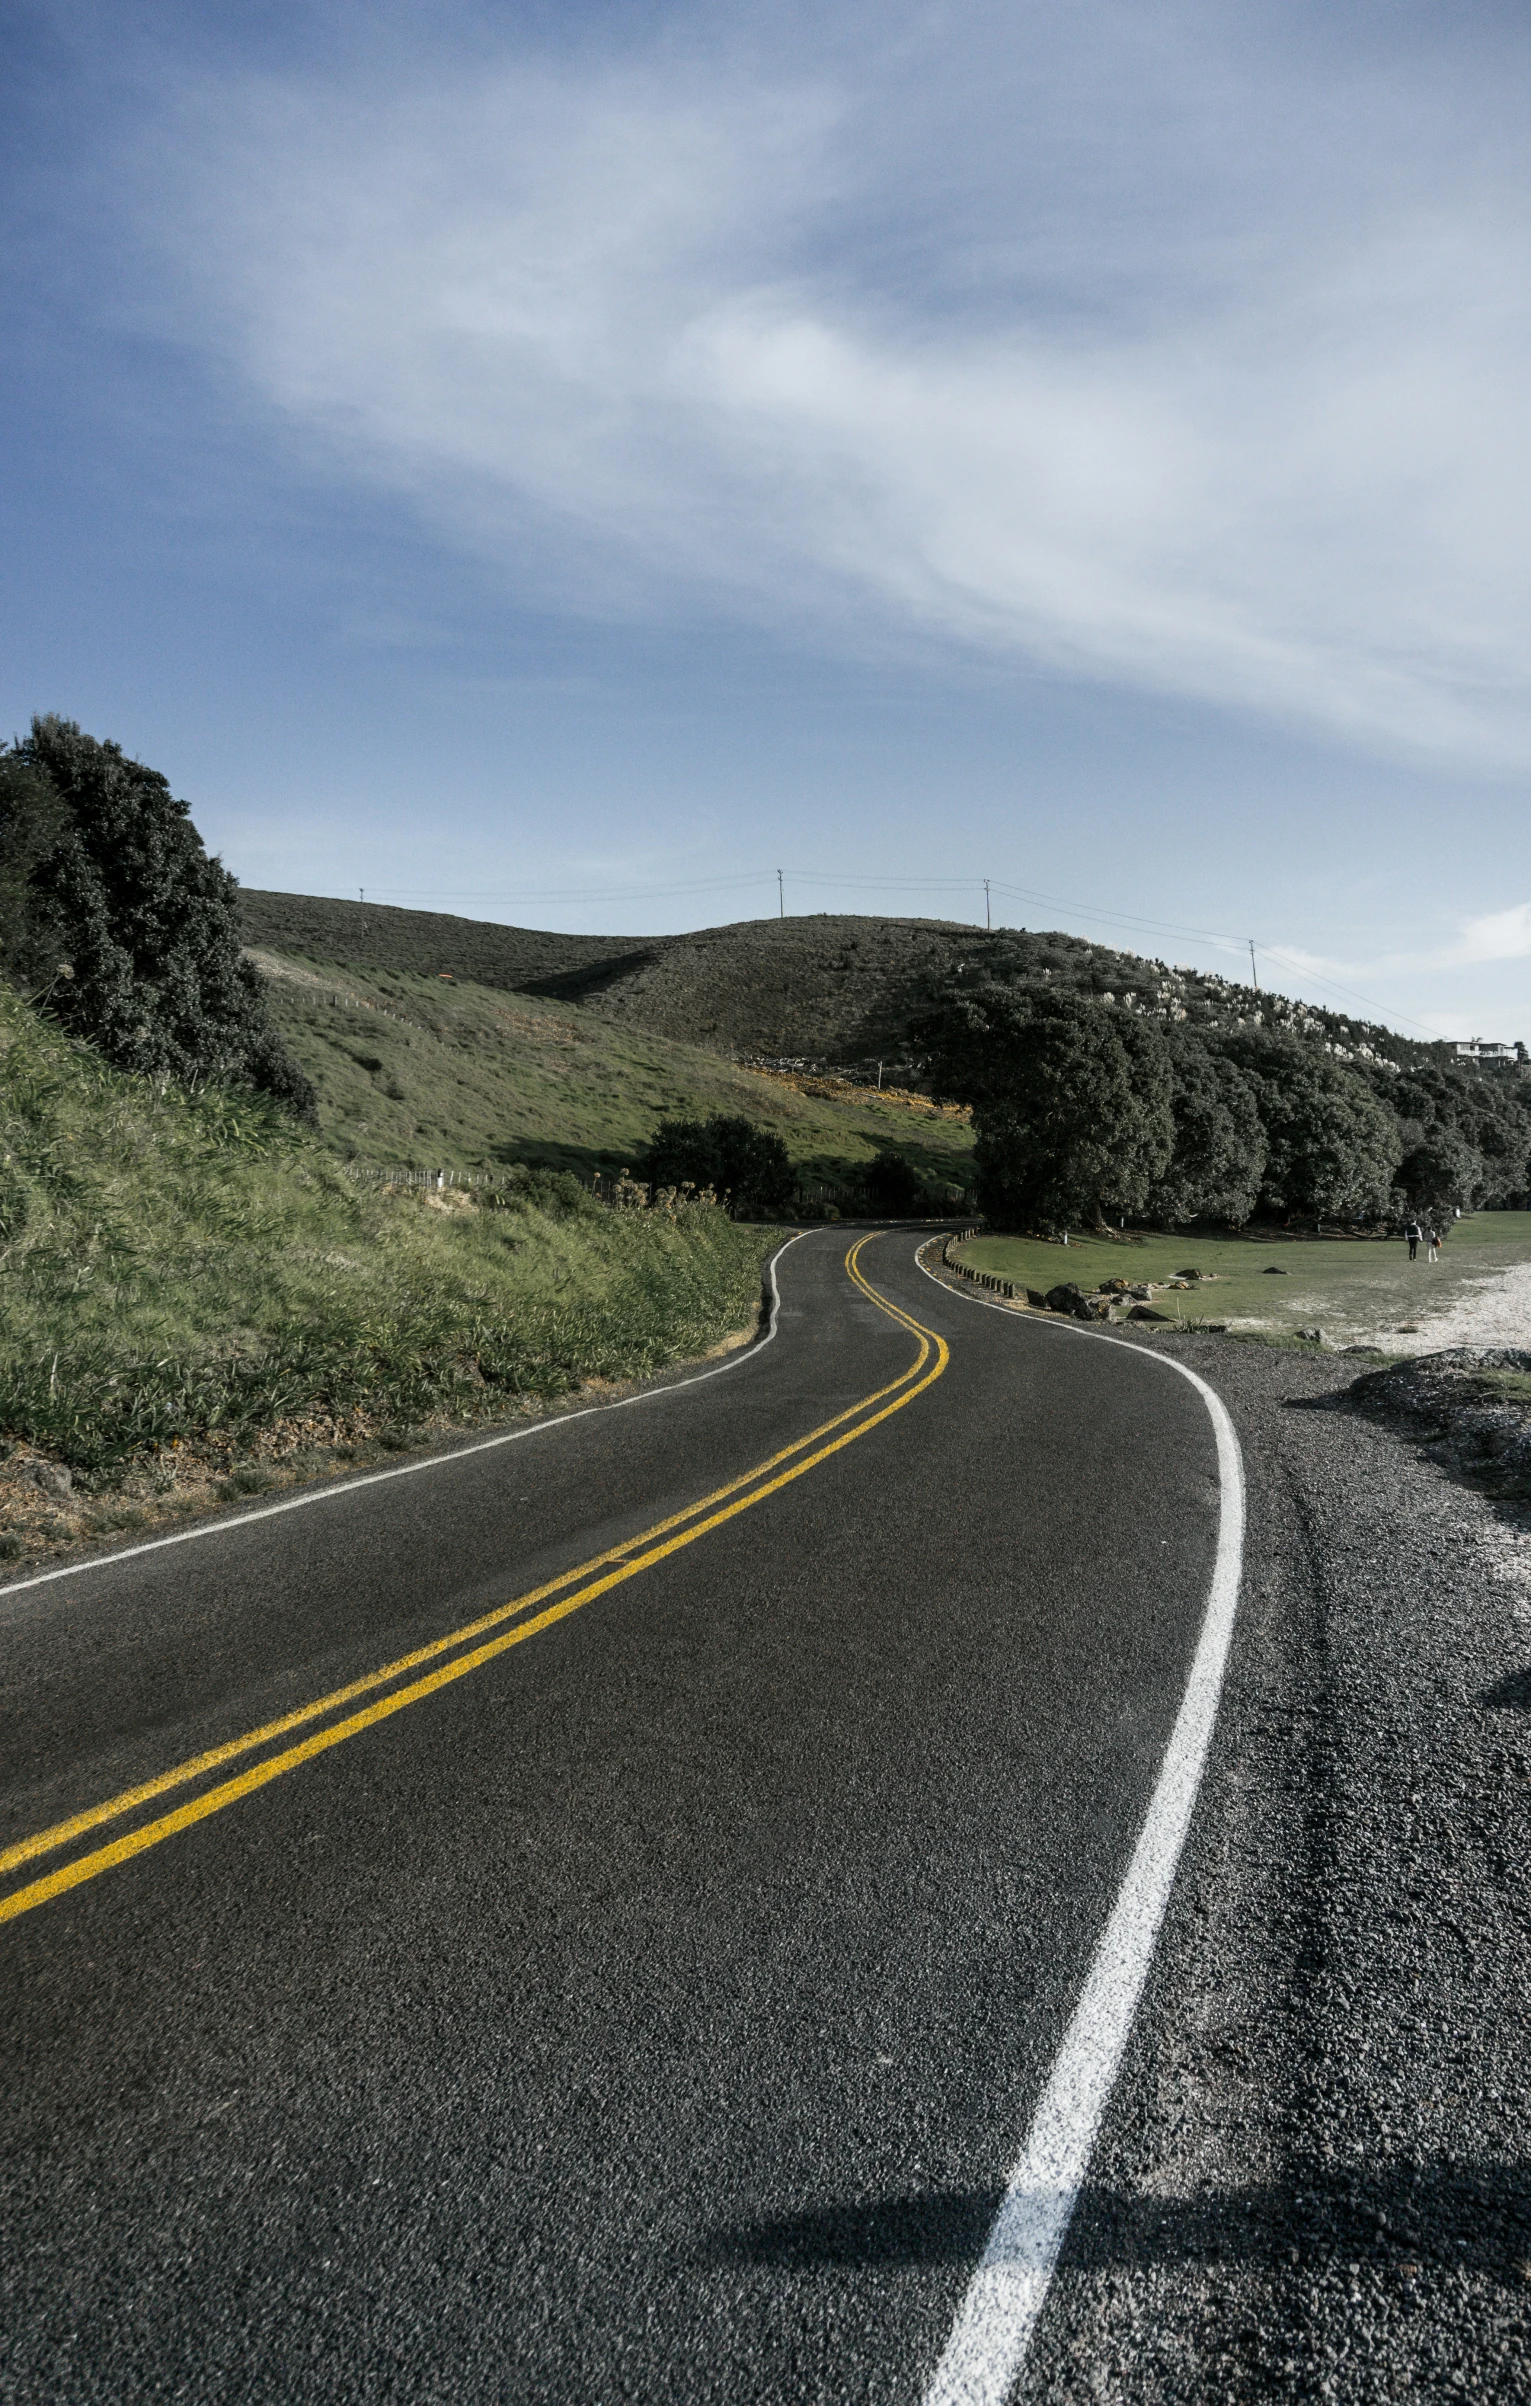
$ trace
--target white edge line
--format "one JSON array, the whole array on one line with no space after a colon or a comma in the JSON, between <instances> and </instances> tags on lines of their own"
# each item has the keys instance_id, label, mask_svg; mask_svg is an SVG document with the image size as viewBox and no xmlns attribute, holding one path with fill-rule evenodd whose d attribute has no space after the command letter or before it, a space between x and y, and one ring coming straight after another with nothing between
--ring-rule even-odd
<instances>
[{"instance_id":1,"label":"white edge line","mask_svg":"<svg viewBox=\"0 0 1531 2406\"><path fill-rule=\"evenodd\" d=\"M1246 1491L1239 1443L1225 1404L1205 1379L1170 1357L1131 1347L1133 1353L1177 1372L1198 1389L1209 1412L1216 1441L1220 1487L1219 1535L1203 1622L1185 1691L1132 1857L980 2258L924 2397L924 2406L1003 2406L1018 2378L1039 2318L1140 2002L1202 1779L1221 1696L1242 1573ZM1002 1312L1005 1306L946 1286L915 1255L921 1272L961 1300ZM1119 1343L1059 1319L1051 1323L1060 1333Z\"/></svg>"},{"instance_id":2,"label":"white edge line","mask_svg":"<svg viewBox=\"0 0 1531 2406\"><path fill-rule=\"evenodd\" d=\"M93 1558L63 1566L0 1586L0 1602L36 1586L67 1578L79 1578L163 1548L218 1536L261 1520L352 1495L375 1484L451 1467L473 1455L554 1431L582 1419L658 1399L755 1361L777 1334L780 1298L775 1267L787 1249L811 1232L803 1228L790 1237L769 1257L765 1272L770 1300L767 1331L756 1342L714 1368L605 1403L549 1415L541 1420L408 1463L327 1484L277 1502L207 1522Z\"/></svg>"}]
</instances>

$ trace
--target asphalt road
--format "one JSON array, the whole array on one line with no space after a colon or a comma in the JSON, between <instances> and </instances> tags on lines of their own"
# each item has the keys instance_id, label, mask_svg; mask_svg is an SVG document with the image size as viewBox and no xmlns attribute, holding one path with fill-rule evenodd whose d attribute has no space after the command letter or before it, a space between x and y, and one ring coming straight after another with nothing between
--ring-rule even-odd
<instances>
[{"instance_id":1,"label":"asphalt road","mask_svg":"<svg viewBox=\"0 0 1531 2406\"><path fill-rule=\"evenodd\" d=\"M3 1848L83 1815L86 1823L4 1873L3 1980L3 2394L11 2399L918 2400L936 2363L1131 1854L1188 1675L1214 1562L1219 1496L1212 1426L1193 1387L1142 1353L974 1308L918 1275L910 1233L873 1236L852 1282L845 1233L822 1231L784 1255L779 1335L717 1376L118 1562L1 1593ZM101 1803L160 1780L159 1792L92 1822ZM223 1748L225 1758L171 1783L176 1766Z\"/></svg>"}]
</instances>

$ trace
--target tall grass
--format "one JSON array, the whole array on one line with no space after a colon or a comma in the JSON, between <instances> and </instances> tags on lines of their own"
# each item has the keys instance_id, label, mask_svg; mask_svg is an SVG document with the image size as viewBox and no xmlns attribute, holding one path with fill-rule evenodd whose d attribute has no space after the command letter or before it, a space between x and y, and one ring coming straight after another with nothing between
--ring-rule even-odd
<instances>
[{"instance_id":1,"label":"tall grass","mask_svg":"<svg viewBox=\"0 0 1531 2406\"><path fill-rule=\"evenodd\" d=\"M115 1073L0 989L0 1427L101 1480L145 1449L222 1430L244 1438L275 1422L321 1414L388 1430L435 1418L484 1419L527 1397L555 1397L587 1378L628 1379L705 1348L752 1318L769 1231L738 1226L707 1205L673 1215L607 1212L567 1178L531 1175L488 1208L438 1211L421 1195L358 1190L320 1147L260 1104L214 1092L194 1098Z\"/></svg>"}]
</instances>

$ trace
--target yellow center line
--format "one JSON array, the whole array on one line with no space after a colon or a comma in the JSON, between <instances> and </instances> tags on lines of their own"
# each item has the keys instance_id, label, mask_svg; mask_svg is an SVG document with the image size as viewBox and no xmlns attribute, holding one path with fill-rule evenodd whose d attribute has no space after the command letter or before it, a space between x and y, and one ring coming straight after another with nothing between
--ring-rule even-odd
<instances>
[{"instance_id":1,"label":"yellow center line","mask_svg":"<svg viewBox=\"0 0 1531 2406\"><path fill-rule=\"evenodd\" d=\"M943 1374L950 1357L946 1342L872 1287L860 1271L858 1255L871 1238L863 1237L849 1250L844 1266L856 1286L886 1314L919 1338L919 1352L901 1376L685 1511L490 1614L332 1694L20 1843L0 1859L0 1869L31 1858L150 1799L473 1638L593 1570L619 1563L562 1600L358 1711L0 1900L0 1922L17 1916L123 1862L223 1809L301 1764L458 1680L779 1491L899 1411ZM785 1470L777 1467L827 1435L830 1441ZM935 1367L920 1376L935 1347Z\"/></svg>"},{"instance_id":2,"label":"yellow center line","mask_svg":"<svg viewBox=\"0 0 1531 2406\"><path fill-rule=\"evenodd\" d=\"M924 1344L916 1360L896 1379L684 1509L444 1635L262 1725L214 1747L0 1851L0 1875L216 1769L397 1680L427 1662L434 1661L612 1563L621 1561L751 1484L908 1382L917 1374L930 1350ZM897 1308L874 1295L873 1299L894 1319L922 1334ZM852 1261L856 1247L845 1265L859 1286L866 1287Z\"/></svg>"}]
</instances>

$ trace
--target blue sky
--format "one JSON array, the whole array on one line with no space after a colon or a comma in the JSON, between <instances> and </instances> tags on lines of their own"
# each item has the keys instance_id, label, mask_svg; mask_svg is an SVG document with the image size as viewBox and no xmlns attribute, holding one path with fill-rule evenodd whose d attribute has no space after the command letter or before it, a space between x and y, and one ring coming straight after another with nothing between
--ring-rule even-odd
<instances>
[{"instance_id":1,"label":"blue sky","mask_svg":"<svg viewBox=\"0 0 1531 2406\"><path fill-rule=\"evenodd\" d=\"M773 911L780 866L789 906L981 917L987 875L997 921L1058 926L1225 970L1252 934L1271 982L1444 1034L1531 1035L1531 698L1526 667L1531 565L1531 175L1524 135L1531 20L1500 7L1122 4L762 6L740 10L622 6L8 7L1 726L56 708L162 768L247 883L392 900L539 925L652 932Z\"/></svg>"}]
</instances>

